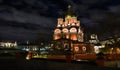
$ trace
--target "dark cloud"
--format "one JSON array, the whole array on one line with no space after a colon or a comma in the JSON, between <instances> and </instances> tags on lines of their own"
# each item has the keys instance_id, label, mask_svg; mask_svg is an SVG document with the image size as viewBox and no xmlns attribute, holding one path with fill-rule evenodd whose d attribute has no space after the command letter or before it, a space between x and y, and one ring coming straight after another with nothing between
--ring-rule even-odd
<instances>
[{"instance_id":1,"label":"dark cloud","mask_svg":"<svg viewBox=\"0 0 120 70\"><path fill-rule=\"evenodd\" d=\"M120 5L115 5L117 6L110 6L108 7L109 11L113 13L120 12Z\"/></svg>"},{"instance_id":2,"label":"dark cloud","mask_svg":"<svg viewBox=\"0 0 120 70\"><path fill-rule=\"evenodd\" d=\"M119 25L120 4L119 6L120 2L119 0L58 0L60 1L56 0L0 0L0 23L1 21L0 28L0 32L1 38L2 40L6 39L21 40L28 40L28 39L32 40L38 37L44 39L42 38L48 39L46 38L52 37L52 31L55 27L57 24L57 18L65 15L67 11L67 7L69 4L73 7L71 7L71 12L76 15L81 22L81 24L86 31L93 33L97 33L100 37L112 35L110 32L114 31L114 34L119 34L119 30L120 23Z\"/></svg>"},{"instance_id":3,"label":"dark cloud","mask_svg":"<svg viewBox=\"0 0 120 70\"><path fill-rule=\"evenodd\" d=\"M10 11L12 12L12 14L7 12L1 12L0 14L0 18L2 18L6 20L13 21L15 21L23 23L28 23L41 24L44 26L48 25L48 27L50 23L54 23L53 22L52 20L54 19L42 16L35 15L33 14L29 14L24 12L18 11L14 9ZM47 20L47 21L46 22L46 20ZM45 23L45 24L44 25L44 23Z\"/></svg>"}]
</instances>

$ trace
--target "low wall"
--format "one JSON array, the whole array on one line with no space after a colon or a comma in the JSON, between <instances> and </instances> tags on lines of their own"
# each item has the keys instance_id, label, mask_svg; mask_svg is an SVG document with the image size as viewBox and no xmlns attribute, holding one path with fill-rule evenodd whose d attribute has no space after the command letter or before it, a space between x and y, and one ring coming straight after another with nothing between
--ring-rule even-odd
<instances>
[{"instance_id":1,"label":"low wall","mask_svg":"<svg viewBox=\"0 0 120 70\"><path fill-rule=\"evenodd\" d=\"M74 57L74 59L84 59L87 60L85 59L90 60L94 60L98 57L94 54L75 54Z\"/></svg>"},{"instance_id":2,"label":"low wall","mask_svg":"<svg viewBox=\"0 0 120 70\"><path fill-rule=\"evenodd\" d=\"M71 58L73 60L83 59L84 60L94 60L98 57L94 54L74 54L76 55L71 55L70 59ZM66 59L68 57L65 55L47 55L47 58L50 59Z\"/></svg>"},{"instance_id":3,"label":"low wall","mask_svg":"<svg viewBox=\"0 0 120 70\"><path fill-rule=\"evenodd\" d=\"M115 67L120 68L120 60L116 60L112 61L106 61L104 62L104 66L109 67Z\"/></svg>"}]
</instances>

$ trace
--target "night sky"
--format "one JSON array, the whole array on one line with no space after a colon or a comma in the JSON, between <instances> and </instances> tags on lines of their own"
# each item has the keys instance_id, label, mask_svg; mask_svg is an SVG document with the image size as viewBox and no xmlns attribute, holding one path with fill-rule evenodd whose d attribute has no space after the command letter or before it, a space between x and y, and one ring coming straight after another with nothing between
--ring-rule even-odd
<instances>
[{"instance_id":1,"label":"night sky","mask_svg":"<svg viewBox=\"0 0 120 70\"><path fill-rule=\"evenodd\" d=\"M81 26L86 33L89 34L93 33L98 34L99 39L102 40L106 38L110 37L114 35L120 35L120 0L0 0L0 40L3 41L25 41L29 40L30 41L40 39L45 41L48 40L52 40L53 31L57 24L57 18L61 17L65 18L64 17L67 11L67 6L69 5L73 6L71 8L71 13L75 14L81 22Z\"/></svg>"}]
</instances>

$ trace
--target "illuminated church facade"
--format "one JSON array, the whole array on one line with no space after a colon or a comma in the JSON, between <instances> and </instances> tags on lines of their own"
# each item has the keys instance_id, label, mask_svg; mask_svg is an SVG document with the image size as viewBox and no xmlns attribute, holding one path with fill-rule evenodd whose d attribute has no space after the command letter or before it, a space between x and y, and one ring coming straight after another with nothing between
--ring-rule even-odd
<instances>
[{"instance_id":1,"label":"illuminated church facade","mask_svg":"<svg viewBox=\"0 0 120 70\"><path fill-rule=\"evenodd\" d=\"M57 40L62 38L69 39L74 41L83 42L84 41L83 37L84 39L84 34L80 27L80 21L77 20L77 17L72 17L68 15L65 19L65 22L63 18L58 18L57 27L54 31L54 40Z\"/></svg>"},{"instance_id":2,"label":"illuminated church facade","mask_svg":"<svg viewBox=\"0 0 120 70\"><path fill-rule=\"evenodd\" d=\"M81 27L80 21L78 20L76 16L73 16L68 13L63 20L63 18L58 18L57 21L57 25L55 29L54 28L53 40L54 42L52 44L53 48L56 49L61 50L61 49L63 50L70 49L70 51L74 54L90 53L94 53L94 49L93 45L89 43L85 43L84 40L85 36L84 38L84 32Z\"/></svg>"}]
</instances>

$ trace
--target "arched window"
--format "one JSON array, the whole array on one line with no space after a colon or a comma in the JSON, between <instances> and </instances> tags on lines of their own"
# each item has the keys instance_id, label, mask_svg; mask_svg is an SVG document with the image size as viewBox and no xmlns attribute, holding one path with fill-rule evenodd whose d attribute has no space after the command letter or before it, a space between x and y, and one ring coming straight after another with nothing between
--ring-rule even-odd
<instances>
[{"instance_id":1,"label":"arched window","mask_svg":"<svg viewBox=\"0 0 120 70\"><path fill-rule=\"evenodd\" d=\"M66 28L65 28L61 31L64 33L68 33L68 29Z\"/></svg>"},{"instance_id":2,"label":"arched window","mask_svg":"<svg viewBox=\"0 0 120 70\"><path fill-rule=\"evenodd\" d=\"M54 33L57 34L57 33L61 33L61 30L59 29L55 29Z\"/></svg>"},{"instance_id":3,"label":"arched window","mask_svg":"<svg viewBox=\"0 0 120 70\"><path fill-rule=\"evenodd\" d=\"M77 32L77 29L76 28L72 28L71 27L70 32L74 32L72 33Z\"/></svg>"}]
</instances>

